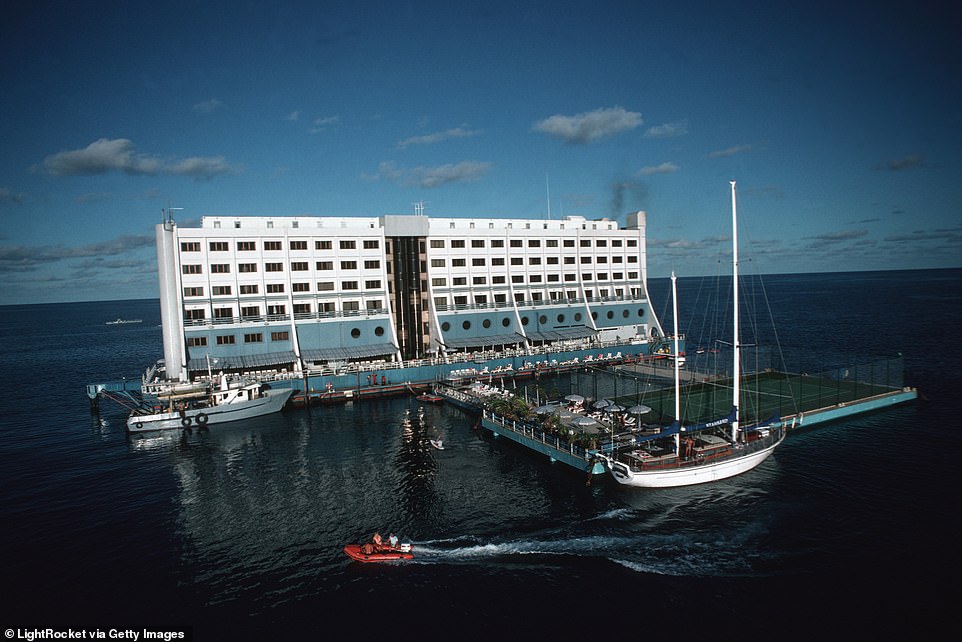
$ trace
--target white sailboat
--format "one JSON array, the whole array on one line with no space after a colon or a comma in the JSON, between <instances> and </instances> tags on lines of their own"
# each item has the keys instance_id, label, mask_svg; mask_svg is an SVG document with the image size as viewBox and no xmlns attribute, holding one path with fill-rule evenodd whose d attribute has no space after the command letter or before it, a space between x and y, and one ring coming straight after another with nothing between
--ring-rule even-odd
<instances>
[{"instance_id":1,"label":"white sailboat","mask_svg":"<svg viewBox=\"0 0 962 642\"><path fill-rule=\"evenodd\" d=\"M603 456L614 479L620 484L638 487L676 487L713 481L731 477L755 468L769 456L785 437L785 429L781 424L742 426L740 412L740 364L737 215L735 181L731 181L733 243L733 325L734 329L733 392L733 409L728 417L695 426L683 426L681 422L679 362L675 360L675 423L657 434L640 437L628 448L613 452L610 456ZM675 354L678 354L677 302L674 272L672 278L675 325ZM726 424L731 426L729 431L722 430Z\"/></svg>"}]
</instances>

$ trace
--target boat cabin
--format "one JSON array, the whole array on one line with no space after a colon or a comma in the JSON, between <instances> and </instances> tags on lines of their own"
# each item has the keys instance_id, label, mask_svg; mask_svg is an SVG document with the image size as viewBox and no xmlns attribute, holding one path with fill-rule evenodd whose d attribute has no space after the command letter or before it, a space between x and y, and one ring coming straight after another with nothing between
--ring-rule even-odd
<instances>
[{"instance_id":1,"label":"boat cabin","mask_svg":"<svg viewBox=\"0 0 962 642\"><path fill-rule=\"evenodd\" d=\"M717 435L706 433L700 433L694 436L694 452L698 455L704 456L718 454L724 451L730 447L730 443L725 439Z\"/></svg>"}]
</instances>

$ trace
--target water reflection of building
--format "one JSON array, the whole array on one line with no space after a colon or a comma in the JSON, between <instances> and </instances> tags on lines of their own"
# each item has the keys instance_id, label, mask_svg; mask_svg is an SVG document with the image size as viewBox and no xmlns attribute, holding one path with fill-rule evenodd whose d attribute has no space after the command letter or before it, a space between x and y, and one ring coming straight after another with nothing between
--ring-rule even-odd
<instances>
[{"instance_id":1,"label":"water reflection of building","mask_svg":"<svg viewBox=\"0 0 962 642\"><path fill-rule=\"evenodd\" d=\"M395 460L399 474L396 490L396 494L403 506L407 515L423 519L440 506L434 483L438 467L428 440L430 427L427 421L425 408L421 405L415 409L407 409L402 420L401 443Z\"/></svg>"}]
</instances>

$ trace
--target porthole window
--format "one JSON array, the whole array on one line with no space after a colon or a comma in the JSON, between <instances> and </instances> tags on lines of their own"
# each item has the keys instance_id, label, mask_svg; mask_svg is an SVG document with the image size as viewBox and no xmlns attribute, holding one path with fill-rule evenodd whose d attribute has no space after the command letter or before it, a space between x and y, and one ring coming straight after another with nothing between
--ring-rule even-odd
<instances>
[{"instance_id":1,"label":"porthole window","mask_svg":"<svg viewBox=\"0 0 962 642\"><path fill-rule=\"evenodd\" d=\"M629 316L629 312L626 308L624 311L623 309L623 317L626 318Z\"/></svg>"},{"instance_id":2,"label":"porthole window","mask_svg":"<svg viewBox=\"0 0 962 642\"><path fill-rule=\"evenodd\" d=\"M462 326L464 330L469 330L471 326L471 322L467 320L462 323Z\"/></svg>"},{"instance_id":3,"label":"porthole window","mask_svg":"<svg viewBox=\"0 0 962 642\"><path fill-rule=\"evenodd\" d=\"M564 314L559 314L557 317L557 321L558 323L562 323L565 321L565 317Z\"/></svg>"},{"instance_id":4,"label":"porthole window","mask_svg":"<svg viewBox=\"0 0 962 642\"><path fill-rule=\"evenodd\" d=\"M639 308L637 313L639 317L643 317L645 312L644 308Z\"/></svg>"},{"instance_id":5,"label":"porthole window","mask_svg":"<svg viewBox=\"0 0 962 642\"><path fill-rule=\"evenodd\" d=\"M489 319L484 319L482 324L484 328L490 328L491 324L491 323Z\"/></svg>"},{"instance_id":6,"label":"porthole window","mask_svg":"<svg viewBox=\"0 0 962 642\"><path fill-rule=\"evenodd\" d=\"M502 319L502 323L503 327L508 327L510 324L510 319L506 317Z\"/></svg>"},{"instance_id":7,"label":"porthole window","mask_svg":"<svg viewBox=\"0 0 962 642\"><path fill-rule=\"evenodd\" d=\"M450 328L450 323L446 321L441 324L441 327L442 331L447 332Z\"/></svg>"},{"instance_id":8,"label":"porthole window","mask_svg":"<svg viewBox=\"0 0 962 642\"><path fill-rule=\"evenodd\" d=\"M609 310L606 315L608 319L612 319L614 315L613 313L614 312Z\"/></svg>"},{"instance_id":9,"label":"porthole window","mask_svg":"<svg viewBox=\"0 0 962 642\"><path fill-rule=\"evenodd\" d=\"M356 339L360 337L361 333L360 329L357 328L353 328L350 333L352 337Z\"/></svg>"},{"instance_id":10,"label":"porthole window","mask_svg":"<svg viewBox=\"0 0 962 642\"><path fill-rule=\"evenodd\" d=\"M529 322L529 318L527 316L523 316L521 319L521 322L523 326L527 326Z\"/></svg>"},{"instance_id":11,"label":"porthole window","mask_svg":"<svg viewBox=\"0 0 962 642\"><path fill-rule=\"evenodd\" d=\"M579 323L582 319L582 317L581 313L576 313L574 316L574 320Z\"/></svg>"},{"instance_id":12,"label":"porthole window","mask_svg":"<svg viewBox=\"0 0 962 642\"><path fill-rule=\"evenodd\" d=\"M381 337L379 336L383 336L384 332L384 328L381 326L377 326L374 331L375 335Z\"/></svg>"},{"instance_id":13,"label":"porthole window","mask_svg":"<svg viewBox=\"0 0 962 642\"><path fill-rule=\"evenodd\" d=\"M539 323L542 324L546 324L547 320L547 319L546 315L540 315L539 318Z\"/></svg>"},{"instance_id":14,"label":"porthole window","mask_svg":"<svg viewBox=\"0 0 962 642\"><path fill-rule=\"evenodd\" d=\"M596 311L595 313L594 310L591 314L593 320L597 320L598 316Z\"/></svg>"}]
</instances>

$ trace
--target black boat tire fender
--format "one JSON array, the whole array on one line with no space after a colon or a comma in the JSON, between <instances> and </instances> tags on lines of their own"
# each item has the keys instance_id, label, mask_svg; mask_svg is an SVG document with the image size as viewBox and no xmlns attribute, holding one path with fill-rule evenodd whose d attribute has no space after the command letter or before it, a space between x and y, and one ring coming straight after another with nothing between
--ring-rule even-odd
<instances>
[{"instance_id":1,"label":"black boat tire fender","mask_svg":"<svg viewBox=\"0 0 962 642\"><path fill-rule=\"evenodd\" d=\"M196 423L201 426L208 424L208 416L204 413L199 413L195 419Z\"/></svg>"},{"instance_id":2,"label":"black boat tire fender","mask_svg":"<svg viewBox=\"0 0 962 642\"><path fill-rule=\"evenodd\" d=\"M181 421L183 427L187 428L190 427L191 423L191 417L187 416L184 416Z\"/></svg>"}]
</instances>

